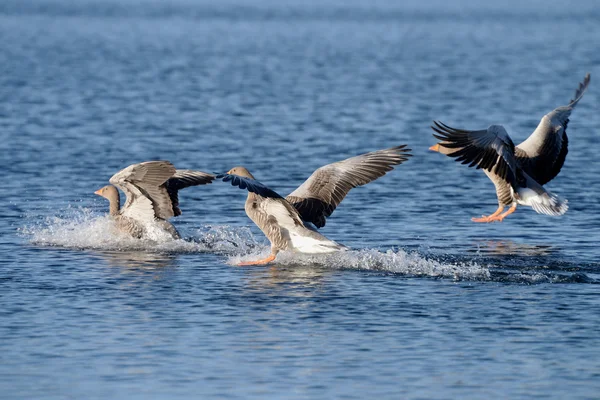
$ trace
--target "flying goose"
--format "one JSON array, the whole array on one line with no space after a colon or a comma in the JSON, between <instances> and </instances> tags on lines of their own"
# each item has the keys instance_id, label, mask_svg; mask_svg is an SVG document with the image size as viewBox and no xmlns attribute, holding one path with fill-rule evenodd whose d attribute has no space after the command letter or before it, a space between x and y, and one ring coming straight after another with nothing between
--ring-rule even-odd
<instances>
[{"instance_id":1,"label":"flying goose","mask_svg":"<svg viewBox=\"0 0 600 400\"><path fill-rule=\"evenodd\" d=\"M486 130L473 131L456 129L437 121L431 128L437 133L432 135L441 141L428 149L453 157L463 164L482 169L495 185L499 207L492 215L471 219L475 222L500 222L508 215L514 212L518 204L531 206L536 212L549 215L563 215L568 209L567 201L548 191L542 186L557 176L563 166L568 150L568 139L566 130L571 112L582 97L590 82L589 72L576 91L574 97L567 106L559 107L544 116L536 129L524 142L516 146L502 125L492 125ZM507 205L511 205L509 209L503 212Z\"/></svg>"},{"instance_id":2,"label":"flying goose","mask_svg":"<svg viewBox=\"0 0 600 400\"><path fill-rule=\"evenodd\" d=\"M245 262L238 265L250 265L265 264L274 260L279 251L289 250L304 253L328 253L347 249L347 247L329 239L318 232L314 226L321 229L326 223L326 218L330 216L352 188L364 185L384 175L398 165L407 160L411 155L405 145L372 152L350 158L318 168L304 183L285 198L255 179L253 175L244 167L235 167L226 173L217 177L249 192L245 205L245 210L250 219L256 224L271 242L271 253L267 258L250 262Z\"/></svg>"},{"instance_id":3,"label":"flying goose","mask_svg":"<svg viewBox=\"0 0 600 400\"><path fill-rule=\"evenodd\" d=\"M158 225L175 239L181 238L173 225L167 221L171 217L180 215L181 211L179 207L178 190L191 186L209 184L215 179L214 175L198 171L188 170L177 170L169 161L149 161L131 165L112 176L109 181L112 184L99 189L94 193L110 200L110 215L115 219L117 228L122 232L136 238L142 238L146 233L146 227L150 224ZM120 197L117 188L121 189L125 194L127 199L123 207L120 207Z\"/></svg>"}]
</instances>

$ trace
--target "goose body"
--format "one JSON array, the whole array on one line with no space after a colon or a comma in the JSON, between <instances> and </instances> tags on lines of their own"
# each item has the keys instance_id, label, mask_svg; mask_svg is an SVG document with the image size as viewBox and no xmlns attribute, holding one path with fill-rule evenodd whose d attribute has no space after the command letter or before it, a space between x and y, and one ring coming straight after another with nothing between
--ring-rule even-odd
<instances>
[{"instance_id":1,"label":"goose body","mask_svg":"<svg viewBox=\"0 0 600 400\"><path fill-rule=\"evenodd\" d=\"M291 251L303 253L328 253L347 250L346 246L329 239L315 229L325 226L327 216L328 218L352 188L364 185L384 175L409 158L409 150L404 145L391 148L368 153L324 166L316 170L304 183L285 198L255 179L245 167L235 167L220 177L249 192L245 205L245 210L250 219L259 227L271 243L271 254L266 259L239 264L244 265L263 264L273 261L279 251Z\"/></svg>"},{"instance_id":2,"label":"goose body","mask_svg":"<svg viewBox=\"0 0 600 400\"><path fill-rule=\"evenodd\" d=\"M587 74L575 93L574 97L567 106L559 107L544 116L533 133L524 141L516 146L502 125L492 125L485 130L473 131L453 128L435 120L432 128L435 132L434 137L441 141L429 149L449 156L471 167L481 168L495 185L499 208L491 215L471 219L475 222L499 222L516 210L517 205L531 206L537 213L557 216L565 213L568 209L568 201L542 187L557 176L564 164L568 150L568 139L566 131L571 113L583 95L590 82L590 75ZM511 207L504 213L505 206Z\"/></svg>"},{"instance_id":3,"label":"goose body","mask_svg":"<svg viewBox=\"0 0 600 400\"><path fill-rule=\"evenodd\" d=\"M215 179L213 175L198 171L186 170L177 170L169 161L149 161L132 165L120 171L111 177L109 181L111 184L99 189L94 193L109 200L110 205L109 214L114 218L117 229L122 233L137 238L142 238L146 237L150 229L159 229L176 239L181 237L176 229L167 219L182 214L179 206L178 191L186 187L211 183ZM117 188L121 189L126 195L126 200L124 206L120 208L120 196Z\"/></svg>"},{"instance_id":4,"label":"goose body","mask_svg":"<svg viewBox=\"0 0 600 400\"><path fill-rule=\"evenodd\" d=\"M245 205L245 210L250 219L265 233L272 245L272 252L276 253L283 250L294 251L302 253L329 253L346 249L346 247L327 238L315 230L310 229L310 225L303 221L295 208L285 198L269 197L264 197L256 193L249 192Z\"/></svg>"}]
</instances>

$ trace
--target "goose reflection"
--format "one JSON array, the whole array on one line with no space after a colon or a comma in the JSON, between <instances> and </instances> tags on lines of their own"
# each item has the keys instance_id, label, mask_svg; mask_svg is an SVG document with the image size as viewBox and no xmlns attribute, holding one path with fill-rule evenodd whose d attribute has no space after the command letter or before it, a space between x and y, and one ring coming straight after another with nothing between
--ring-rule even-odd
<instances>
[{"instance_id":1,"label":"goose reflection","mask_svg":"<svg viewBox=\"0 0 600 400\"><path fill-rule=\"evenodd\" d=\"M482 240L474 243L474 248L469 250L470 252L479 253L486 255L492 255L503 256L507 255L516 256L527 256L531 257L536 256L546 256L555 253L558 249L549 245L536 245L519 243L509 240Z\"/></svg>"},{"instance_id":2,"label":"goose reflection","mask_svg":"<svg viewBox=\"0 0 600 400\"><path fill-rule=\"evenodd\" d=\"M272 292L280 290L285 291L286 296L305 297L312 297L319 292L315 289L324 283L325 279L335 273L335 271L319 265L291 264L280 264L276 263L268 268L248 268L247 284L246 286L249 291Z\"/></svg>"},{"instance_id":3,"label":"goose reflection","mask_svg":"<svg viewBox=\"0 0 600 400\"><path fill-rule=\"evenodd\" d=\"M130 269L162 269L176 266L175 265L176 255L170 254L151 253L143 251L104 251L99 253L102 258L106 261L109 266Z\"/></svg>"}]
</instances>

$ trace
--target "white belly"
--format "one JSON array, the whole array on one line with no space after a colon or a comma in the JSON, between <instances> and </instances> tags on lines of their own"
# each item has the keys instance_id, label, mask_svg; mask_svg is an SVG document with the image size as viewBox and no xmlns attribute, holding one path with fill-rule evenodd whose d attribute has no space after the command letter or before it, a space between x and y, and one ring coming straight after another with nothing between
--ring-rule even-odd
<instances>
[{"instance_id":1,"label":"white belly","mask_svg":"<svg viewBox=\"0 0 600 400\"><path fill-rule=\"evenodd\" d=\"M340 251L347 250L348 248L338 243L328 239L324 236L320 234L307 236L302 234L302 232L290 232L290 240L293 247L292 250L302 253L316 254L323 253L330 253Z\"/></svg>"}]
</instances>

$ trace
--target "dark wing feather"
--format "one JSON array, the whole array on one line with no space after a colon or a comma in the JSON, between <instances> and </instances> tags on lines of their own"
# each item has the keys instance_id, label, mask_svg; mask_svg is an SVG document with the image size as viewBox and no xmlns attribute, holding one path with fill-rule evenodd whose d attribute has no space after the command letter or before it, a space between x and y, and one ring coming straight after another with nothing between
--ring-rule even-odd
<instances>
[{"instance_id":1,"label":"dark wing feather","mask_svg":"<svg viewBox=\"0 0 600 400\"><path fill-rule=\"evenodd\" d=\"M486 130L475 131L471 131L452 128L438 121L434 121L434 126L430 127L436 132L433 136L442 141L445 148L457 150L448 153L447 155L454 158L458 161L471 167L481 168L495 174L504 180L510 183L515 182L515 174L516 162L514 156L515 149L514 144L504 129L499 126L492 126Z\"/></svg>"},{"instance_id":2,"label":"dark wing feather","mask_svg":"<svg viewBox=\"0 0 600 400\"><path fill-rule=\"evenodd\" d=\"M175 174L164 183L164 185L167 191L171 201L174 216L182 215L179 207L178 192L180 190L192 186L210 184L215 179L214 175L199 171L189 170L176 170Z\"/></svg>"},{"instance_id":3,"label":"dark wing feather","mask_svg":"<svg viewBox=\"0 0 600 400\"><path fill-rule=\"evenodd\" d=\"M236 186L241 189L245 189L250 192L255 193L263 197L268 198L283 198L274 191L255 179L244 177L238 175L232 174L222 174L217 176L218 179L221 179L225 182L231 182L232 186Z\"/></svg>"},{"instance_id":4,"label":"dark wing feather","mask_svg":"<svg viewBox=\"0 0 600 400\"><path fill-rule=\"evenodd\" d=\"M330 216L352 188L364 185L384 175L398 165L407 160L411 155L405 145L402 145L387 149L371 152L327 165L318 169L299 187L285 199L297 209L303 220L313 223L317 227L323 227L326 222L326 218Z\"/></svg>"}]
</instances>

